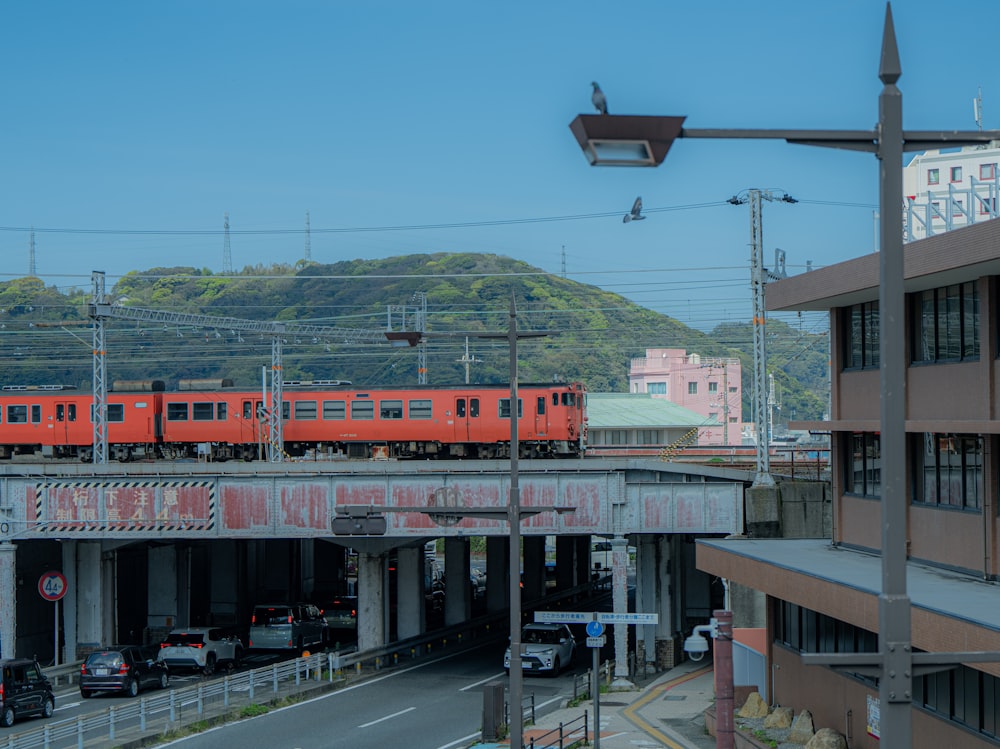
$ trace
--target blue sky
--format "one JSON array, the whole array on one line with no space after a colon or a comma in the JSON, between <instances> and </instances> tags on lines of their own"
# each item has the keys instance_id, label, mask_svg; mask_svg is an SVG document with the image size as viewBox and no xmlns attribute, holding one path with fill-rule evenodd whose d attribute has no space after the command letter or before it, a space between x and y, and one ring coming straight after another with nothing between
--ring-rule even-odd
<instances>
[{"instance_id":1,"label":"blue sky","mask_svg":"<svg viewBox=\"0 0 1000 749\"><path fill-rule=\"evenodd\" d=\"M182 264L222 272L224 212L230 214L232 266L294 262L304 256L304 214L311 214L311 259L322 263L428 252L489 252L518 258L551 272L568 276L618 293L705 330L724 320L749 320L749 212L725 199L752 187L788 192L802 202L763 204L764 258L783 248L791 274L874 251L877 162L873 155L771 142L685 140L676 144L660 169L589 168L567 126L578 113L590 113L591 80L601 83L612 113L687 115L687 127L868 129L877 121L878 66L885 5L881 0L717 2L308 2L95 2L5 3L0 20L4 99L0 249L6 259L0 281L28 274L28 227L35 227L36 272L49 286L89 285L91 270L105 270L110 283L129 270ZM1000 128L1000 70L992 63L1000 3L983 3L962 12L925 0L897 0L893 9L903 71L904 126L908 129L975 129L972 101L981 86L986 128ZM620 220L640 194L649 219L625 225Z\"/></svg>"}]
</instances>

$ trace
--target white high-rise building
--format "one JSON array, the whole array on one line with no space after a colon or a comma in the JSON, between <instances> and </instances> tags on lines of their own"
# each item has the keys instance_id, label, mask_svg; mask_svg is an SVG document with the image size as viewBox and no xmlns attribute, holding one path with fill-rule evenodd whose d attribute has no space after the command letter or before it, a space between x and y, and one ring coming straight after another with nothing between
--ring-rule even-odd
<instances>
[{"instance_id":1,"label":"white high-rise building","mask_svg":"<svg viewBox=\"0 0 1000 749\"><path fill-rule=\"evenodd\" d=\"M904 214L904 241L910 242L964 226L998 217L998 194L1000 190L1000 142L994 141L987 147L971 147L932 150L915 155L903 170L903 186L906 203Z\"/></svg>"}]
</instances>

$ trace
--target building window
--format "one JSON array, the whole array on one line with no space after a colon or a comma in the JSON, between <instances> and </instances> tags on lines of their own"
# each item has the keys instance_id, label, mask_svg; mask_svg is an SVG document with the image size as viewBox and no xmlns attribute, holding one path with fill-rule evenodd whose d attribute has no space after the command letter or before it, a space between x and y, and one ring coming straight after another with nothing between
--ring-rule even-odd
<instances>
[{"instance_id":1,"label":"building window","mask_svg":"<svg viewBox=\"0 0 1000 749\"><path fill-rule=\"evenodd\" d=\"M646 385L647 393L651 394L662 395L667 395L667 386L666 382L649 382Z\"/></svg>"},{"instance_id":2,"label":"building window","mask_svg":"<svg viewBox=\"0 0 1000 749\"><path fill-rule=\"evenodd\" d=\"M852 495L877 498L881 496L881 468L880 435L876 433L853 433L848 436L848 453L850 461L845 461L845 492Z\"/></svg>"},{"instance_id":3,"label":"building window","mask_svg":"<svg viewBox=\"0 0 1000 749\"><path fill-rule=\"evenodd\" d=\"M981 197L977 197L976 202L979 207L979 215L988 215L995 216L997 213L997 201L996 197L991 197L985 198Z\"/></svg>"},{"instance_id":4,"label":"building window","mask_svg":"<svg viewBox=\"0 0 1000 749\"><path fill-rule=\"evenodd\" d=\"M718 382L708 382L708 393L713 394L718 392Z\"/></svg>"},{"instance_id":5,"label":"building window","mask_svg":"<svg viewBox=\"0 0 1000 749\"><path fill-rule=\"evenodd\" d=\"M952 200L952 216L956 217L964 215L964 205L963 200L959 199Z\"/></svg>"},{"instance_id":6,"label":"building window","mask_svg":"<svg viewBox=\"0 0 1000 749\"><path fill-rule=\"evenodd\" d=\"M912 330L916 339L911 347L913 362L929 362L978 360L979 356L979 309L977 287L973 281L920 292L914 296L912 310L914 316Z\"/></svg>"},{"instance_id":7,"label":"building window","mask_svg":"<svg viewBox=\"0 0 1000 749\"><path fill-rule=\"evenodd\" d=\"M636 444L643 445L657 445L661 443L660 434L659 430L653 429L640 429L636 431Z\"/></svg>"},{"instance_id":8,"label":"building window","mask_svg":"<svg viewBox=\"0 0 1000 749\"><path fill-rule=\"evenodd\" d=\"M992 180L996 178L997 174L997 163L980 164L980 179L985 180Z\"/></svg>"},{"instance_id":9,"label":"building window","mask_svg":"<svg viewBox=\"0 0 1000 749\"><path fill-rule=\"evenodd\" d=\"M912 463L914 474L912 483L915 502L924 504L961 509L979 510L982 506L983 486L983 440L980 436L945 433L925 433L921 435L915 435L912 441Z\"/></svg>"},{"instance_id":10,"label":"building window","mask_svg":"<svg viewBox=\"0 0 1000 749\"><path fill-rule=\"evenodd\" d=\"M933 169L927 169L927 185L938 185L940 178L940 173L938 167Z\"/></svg>"},{"instance_id":11,"label":"building window","mask_svg":"<svg viewBox=\"0 0 1000 749\"><path fill-rule=\"evenodd\" d=\"M696 395L698 392L698 383L693 381L687 383L687 390L689 395Z\"/></svg>"},{"instance_id":12,"label":"building window","mask_svg":"<svg viewBox=\"0 0 1000 749\"><path fill-rule=\"evenodd\" d=\"M961 182L962 180L962 166L954 166L950 168L950 180L952 183Z\"/></svg>"},{"instance_id":13,"label":"building window","mask_svg":"<svg viewBox=\"0 0 1000 749\"><path fill-rule=\"evenodd\" d=\"M844 356L844 369L871 369L878 368L880 363L879 346L879 301L872 301L848 307L843 317L845 349Z\"/></svg>"},{"instance_id":14,"label":"building window","mask_svg":"<svg viewBox=\"0 0 1000 749\"><path fill-rule=\"evenodd\" d=\"M914 695L913 704L918 708L949 722L958 724L977 733L994 738L1000 737L1000 679L994 676L963 665L955 668L913 678Z\"/></svg>"},{"instance_id":15,"label":"building window","mask_svg":"<svg viewBox=\"0 0 1000 749\"><path fill-rule=\"evenodd\" d=\"M607 430L606 435L605 444L612 445L624 445L628 444L628 434L627 430Z\"/></svg>"}]
</instances>

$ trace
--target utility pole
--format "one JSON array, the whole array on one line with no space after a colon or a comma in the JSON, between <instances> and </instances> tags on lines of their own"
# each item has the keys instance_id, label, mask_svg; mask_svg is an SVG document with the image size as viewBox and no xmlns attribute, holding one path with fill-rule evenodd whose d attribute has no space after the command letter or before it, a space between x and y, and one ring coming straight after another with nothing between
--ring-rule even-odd
<instances>
[{"instance_id":1,"label":"utility pole","mask_svg":"<svg viewBox=\"0 0 1000 749\"><path fill-rule=\"evenodd\" d=\"M768 280L776 280L785 277L783 251L776 249L774 270L770 272L762 266L762 227L761 200L794 203L798 201L786 193L779 195L773 191L751 188L744 193L730 198L728 202L735 205L749 204L751 227L751 283L753 299L753 351L754 367L753 412L756 434L756 473L753 486L772 486L774 482L769 471L769 442L770 428L766 389L765 286Z\"/></svg>"},{"instance_id":2,"label":"utility pole","mask_svg":"<svg viewBox=\"0 0 1000 749\"><path fill-rule=\"evenodd\" d=\"M229 275L232 274L232 262L230 240L230 228L228 211L224 215L224 236L223 259L223 274Z\"/></svg>"},{"instance_id":3,"label":"utility pole","mask_svg":"<svg viewBox=\"0 0 1000 749\"><path fill-rule=\"evenodd\" d=\"M304 254L303 256L305 261L311 261L311 240L310 217L308 209L305 214L305 221Z\"/></svg>"}]
</instances>

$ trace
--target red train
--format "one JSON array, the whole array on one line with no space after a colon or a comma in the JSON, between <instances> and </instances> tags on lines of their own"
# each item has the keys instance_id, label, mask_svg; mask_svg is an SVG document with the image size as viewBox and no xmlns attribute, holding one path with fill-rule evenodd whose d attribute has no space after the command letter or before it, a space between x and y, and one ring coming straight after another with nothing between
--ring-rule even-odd
<instances>
[{"instance_id":1,"label":"red train","mask_svg":"<svg viewBox=\"0 0 1000 749\"><path fill-rule=\"evenodd\" d=\"M502 458L510 455L510 399L508 386L463 386L360 389L344 383L284 383L283 388L283 447L289 457ZM255 460L265 454L268 432L266 412L271 395L232 387L229 380L181 382L176 391L168 391L160 380L137 383L116 382L107 397L106 431L110 458L117 460L201 458L215 460ZM78 458L89 463L93 456L92 395L65 388L41 387L4 387L0 393L0 459L21 455L45 458ZM521 457L577 456L582 453L586 434L586 389L577 382L545 385L520 385L518 433Z\"/></svg>"}]
</instances>

